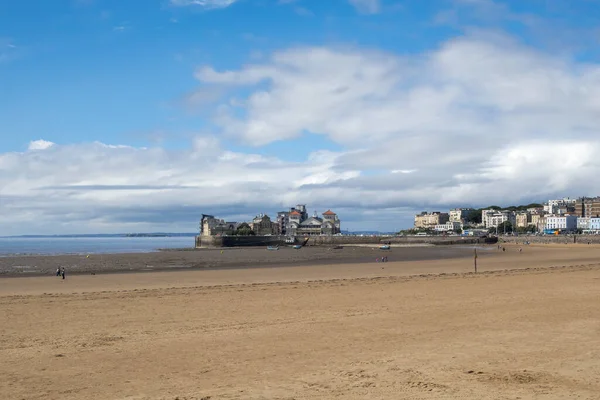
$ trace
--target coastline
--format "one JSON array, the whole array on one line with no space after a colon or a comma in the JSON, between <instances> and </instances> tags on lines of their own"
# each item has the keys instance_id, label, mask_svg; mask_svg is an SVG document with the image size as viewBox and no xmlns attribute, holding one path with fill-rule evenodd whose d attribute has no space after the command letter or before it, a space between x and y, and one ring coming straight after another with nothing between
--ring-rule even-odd
<instances>
[{"instance_id":1,"label":"coastline","mask_svg":"<svg viewBox=\"0 0 600 400\"><path fill-rule=\"evenodd\" d=\"M139 272L197 270L221 270L264 268L279 268L295 266L316 266L332 264L355 264L374 263L376 258L387 256L389 261L417 261L462 258L472 256L472 246L393 246L390 251L379 250L377 246L345 246L339 250L323 247L306 247L301 249L283 248L277 251L268 251L264 248L237 248L215 249L174 250L140 253L93 254L89 256L80 254L9 256L0 257L0 277L46 276L53 275L58 267L65 267L69 275Z\"/></svg>"}]
</instances>

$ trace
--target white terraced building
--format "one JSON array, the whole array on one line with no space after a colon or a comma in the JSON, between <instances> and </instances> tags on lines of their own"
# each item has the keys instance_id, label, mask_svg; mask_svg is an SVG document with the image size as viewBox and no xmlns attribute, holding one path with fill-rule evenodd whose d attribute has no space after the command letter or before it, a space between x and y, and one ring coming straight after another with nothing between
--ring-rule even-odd
<instances>
[{"instance_id":1,"label":"white terraced building","mask_svg":"<svg viewBox=\"0 0 600 400\"><path fill-rule=\"evenodd\" d=\"M590 229L590 217L577 217L577 228L579 229L586 230Z\"/></svg>"},{"instance_id":2,"label":"white terraced building","mask_svg":"<svg viewBox=\"0 0 600 400\"><path fill-rule=\"evenodd\" d=\"M435 226L434 230L438 232L452 232L458 230L462 230L462 223L454 221L449 221L444 224L439 224Z\"/></svg>"},{"instance_id":3,"label":"white terraced building","mask_svg":"<svg viewBox=\"0 0 600 400\"><path fill-rule=\"evenodd\" d=\"M545 229L552 230L557 230L565 231L569 232L577 230L577 216L569 215L565 215L563 216L547 216L546 219Z\"/></svg>"},{"instance_id":4,"label":"white terraced building","mask_svg":"<svg viewBox=\"0 0 600 400\"><path fill-rule=\"evenodd\" d=\"M491 228L496 227L508 221L514 226L516 221L516 216L515 212L511 211L501 210L495 210L482 210L482 222L486 228Z\"/></svg>"}]
</instances>

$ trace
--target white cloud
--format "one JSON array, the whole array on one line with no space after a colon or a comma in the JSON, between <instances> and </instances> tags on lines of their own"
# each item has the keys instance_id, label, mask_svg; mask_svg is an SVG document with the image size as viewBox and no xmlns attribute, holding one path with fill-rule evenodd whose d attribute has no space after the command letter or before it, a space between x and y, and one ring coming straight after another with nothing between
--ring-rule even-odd
<instances>
[{"instance_id":1,"label":"white cloud","mask_svg":"<svg viewBox=\"0 0 600 400\"><path fill-rule=\"evenodd\" d=\"M39 139L41 140L32 141L29 143L28 150L45 150L53 146L54 144L55 143L51 142L45 140Z\"/></svg>"},{"instance_id":2,"label":"white cloud","mask_svg":"<svg viewBox=\"0 0 600 400\"><path fill-rule=\"evenodd\" d=\"M381 8L379 0L349 0L349 3L357 9L360 13L369 14L374 14L379 13Z\"/></svg>"},{"instance_id":3,"label":"white cloud","mask_svg":"<svg viewBox=\"0 0 600 400\"><path fill-rule=\"evenodd\" d=\"M238 70L220 72L206 66L198 69L196 76L204 84L257 87L245 98L234 97L236 106L231 106L231 101L220 106L217 121L227 133L256 145L298 137L305 130L326 135L334 141L350 147L363 147L367 137L374 142L386 140L403 140L408 146L403 151L425 150L432 143L420 139L424 136L447 142L451 146L463 146L464 141L473 139L472 145L487 146L496 140L489 135L502 135L502 140L516 140L523 137L586 137L600 127L600 66L593 64L580 64L534 51L501 37L476 38L466 37L447 42L435 52L409 58L387 53L356 49L296 48L274 54L267 63L250 65Z\"/></svg>"},{"instance_id":4,"label":"white cloud","mask_svg":"<svg viewBox=\"0 0 600 400\"><path fill-rule=\"evenodd\" d=\"M27 152L0 154L0 230L3 234L118 231L167 229L193 232L196 228L198 216L203 212L227 215L246 213L248 218L270 209L281 209L301 200L318 207L318 200L300 193L302 184L329 183L359 175L357 172L333 170L335 154L316 154L304 163L293 163L266 156L233 152L224 149L216 136L205 135L195 138L190 149L185 151L170 151L160 148L136 148L128 146L103 144L99 142L73 145L60 145L40 140L31 143Z\"/></svg>"},{"instance_id":5,"label":"white cloud","mask_svg":"<svg viewBox=\"0 0 600 400\"><path fill-rule=\"evenodd\" d=\"M397 229L410 224L410 214L416 210L467 205L507 204L543 200L553 196L600 195L600 183L595 179L600 169L600 66L547 54L519 44L506 37L480 34L448 41L435 50L412 57L356 48L301 47L280 51L259 62L229 71L218 71L208 65L197 69L196 76L203 86L197 90L218 90L215 121L221 131L195 138L187 151L92 144L46 146L43 141L32 142L30 150L50 150L0 154L0 230L8 232L27 227L27 232L68 231L194 230L201 212L225 216L274 211L302 201L317 209L331 207L340 213L346 227ZM226 138L239 139L256 146L299 137L306 131L322 135L345 149L337 152L315 150L304 162L286 162L280 158L229 151ZM207 108L205 101L195 107Z\"/></svg>"},{"instance_id":6,"label":"white cloud","mask_svg":"<svg viewBox=\"0 0 600 400\"><path fill-rule=\"evenodd\" d=\"M236 0L170 0L170 5L179 7L190 6L197 6L206 9L213 9L226 8L232 5L238 1Z\"/></svg>"},{"instance_id":7,"label":"white cloud","mask_svg":"<svg viewBox=\"0 0 600 400\"><path fill-rule=\"evenodd\" d=\"M395 173L388 182L380 182L378 198L364 195L375 182L351 180L343 182L344 198L358 197L382 204L477 204L535 198L539 200L554 193L595 195L600 191L600 185L593 183L598 166L593 155L600 141L600 65L580 63L526 47L505 36L480 32L475 36L466 36L448 41L434 51L411 57L371 50L316 47L295 48L275 53L264 63L248 65L239 70L217 71L207 65L198 69L196 76L202 83L226 87L230 90L243 85L245 96L237 94L219 107L215 121L226 134L257 146L276 141L300 137L304 131L322 134L349 150L336 158L336 169L403 171L411 174ZM536 157L522 158L527 153L536 153Z\"/></svg>"}]
</instances>

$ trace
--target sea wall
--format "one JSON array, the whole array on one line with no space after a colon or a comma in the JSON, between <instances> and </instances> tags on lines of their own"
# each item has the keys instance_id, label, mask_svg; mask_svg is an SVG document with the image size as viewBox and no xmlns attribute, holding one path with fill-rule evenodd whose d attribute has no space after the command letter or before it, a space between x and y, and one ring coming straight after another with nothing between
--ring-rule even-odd
<instances>
[{"instance_id":1,"label":"sea wall","mask_svg":"<svg viewBox=\"0 0 600 400\"><path fill-rule=\"evenodd\" d=\"M568 244L572 243L587 244L600 244L600 235L547 235L545 236L503 236L499 238L499 243L511 243L522 244L528 241L533 244Z\"/></svg>"},{"instance_id":2,"label":"sea wall","mask_svg":"<svg viewBox=\"0 0 600 400\"><path fill-rule=\"evenodd\" d=\"M447 245L460 244L473 244L496 243L496 238L463 237L457 236L444 237L436 236L397 236L392 237L386 236L370 236L366 237L356 236L314 236L309 239L307 245L323 246L361 244L426 244Z\"/></svg>"},{"instance_id":3,"label":"sea wall","mask_svg":"<svg viewBox=\"0 0 600 400\"><path fill-rule=\"evenodd\" d=\"M203 236L196 236L196 248L227 247L241 247L264 246L270 246L285 245L285 236L209 236L211 237Z\"/></svg>"},{"instance_id":4,"label":"sea wall","mask_svg":"<svg viewBox=\"0 0 600 400\"><path fill-rule=\"evenodd\" d=\"M363 244L369 244L378 245L390 243L391 244L433 244L437 245L478 244L488 244L497 242L497 238L461 237L457 236L445 237L400 237L378 236L313 236L308 238L307 246L329 246ZM267 246L286 245L285 236L212 236L208 237L199 235L196 239L196 248L233 247ZM295 243L300 243L304 238L297 237Z\"/></svg>"}]
</instances>

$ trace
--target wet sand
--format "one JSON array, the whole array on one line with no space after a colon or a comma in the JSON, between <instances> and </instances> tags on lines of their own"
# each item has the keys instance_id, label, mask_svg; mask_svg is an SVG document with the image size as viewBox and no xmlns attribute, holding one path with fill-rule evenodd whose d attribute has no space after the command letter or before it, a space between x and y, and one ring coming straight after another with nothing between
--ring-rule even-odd
<instances>
[{"instance_id":1,"label":"wet sand","mask_svg":"<svg viewBox=\"0 0 600 400\"><path fill-rule=\"evenodd\" d=\"M387 255L390 260L404 260L408 261L446 259L465 257L473 254L472 246L395 247L390 251L382 251L375 245L364 247L345 247L341 249L333 249L325 247L306 247L298 250L288 247L283 247L277 251L269 251L265 247L195 250L179 250L148 253L90 255L89 259L84 255L30 256L0 257L0 275L8 276L23 275L53 275L58 267L65 267L69 274L144 271L156 271L193 269L278 267L298 265L321 265L347 263L360 263L373 262L375 258Z\"/></svg>"},{"instance_id":2,"label":"wet sand","mask_svg":"<svg viewBox=\"0 0 600 400\"><path fill-rule=\"evenodd\" d=\"M600 291L600 247L566 246L528 247L521 253L509 245L506 252L491 251L479 259L479 275L472 274L472 259L462 258L381 263L292 266L285 268L257 268L71 276L63 281L52 276L0 279L0 366L0 393L7 399L314 399L597 399L600 392Z\"/></svg>"}]
</instances>

